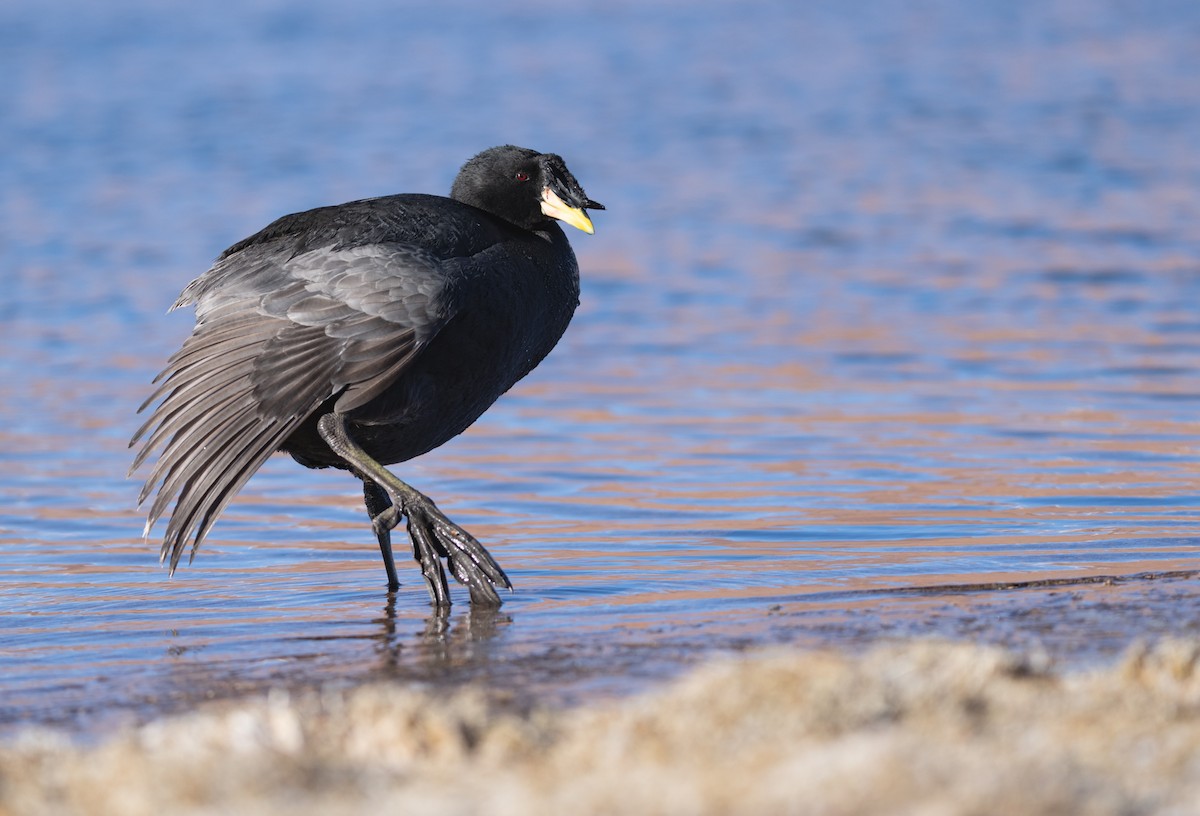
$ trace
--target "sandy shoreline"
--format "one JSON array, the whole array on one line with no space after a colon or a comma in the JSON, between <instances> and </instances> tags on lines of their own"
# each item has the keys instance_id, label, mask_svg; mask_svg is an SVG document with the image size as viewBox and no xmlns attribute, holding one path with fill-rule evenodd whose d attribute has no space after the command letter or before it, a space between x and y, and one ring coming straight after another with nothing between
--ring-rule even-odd
<instances>
[{"instance_id":1,"label":"sandy shoreline","mask_svg":"<svg viewBox=\"0 0 1200 816\"><path fill-rule=\"evenodd\" d=\"M650 813L1024 813L1200 813L1200 641L1168 640L1149 648L1134 648L1106 668L1059 672L1046 661L995 648L925 641L879 646L858 657L827 651L773 650L711 662L654 690L634 697L576 707L519 710L476 686L443 695L394 684L290 694L279 692L209 706L114 733L97 745L83 746L52 730L29 730L0 745L0 814L310 813L387 811L429 814Z\"/></svg>"}]
</instances>

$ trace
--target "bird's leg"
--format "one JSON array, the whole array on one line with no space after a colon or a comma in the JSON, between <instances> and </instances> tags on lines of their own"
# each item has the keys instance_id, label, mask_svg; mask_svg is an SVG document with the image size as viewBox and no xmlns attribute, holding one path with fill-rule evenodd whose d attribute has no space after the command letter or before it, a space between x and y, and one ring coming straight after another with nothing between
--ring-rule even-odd
<instances>
[{"instance_id":1,"label":"bird's leg","mask_svg":"<svg viewBox=\"0 0 1200 816\"><path fill-rule=\"evenodd\" d=\"M390 536L391 527L380 516L393 506L386 492L374 482L369 479L363 478L364 502L378 540L388 579L388 590L393 593L400 585L395 567Z\"/></svg>"},{"instance_id":2,"label":"bird's leg","mask_svg":"<svg viewBox=\"0 0 1200 816\"><path fill-rule=\"evenodd\" d=\"M320 417L317 431L331 449L349 463L364 480L374 482L390 498L391 506L380 511L372 520L377 530L394 528L403 514L408 520L408 532L413 545L414 556L420 564L434 605L439 607L451 605L440 557L444 558L456 579L467 587L474 605L497 607L502 603L495 587L511 588L511 582L489 553L475 538L444 515L429 498L402 481L366 453L350 436L344 417L335 412Z\"/></svg>"}]
</instances>

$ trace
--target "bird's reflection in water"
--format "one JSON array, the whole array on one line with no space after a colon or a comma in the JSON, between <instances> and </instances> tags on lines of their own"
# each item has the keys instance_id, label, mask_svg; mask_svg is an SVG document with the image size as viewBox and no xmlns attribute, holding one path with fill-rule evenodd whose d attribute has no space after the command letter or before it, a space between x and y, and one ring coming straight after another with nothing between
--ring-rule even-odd
<instances>
[{"instance_id":1,"label":"bird's reflection in water","mask_svg":"<svg viewBox=\"0 0 1200 816\"><path fill-rule=\"evenodd\" d=\"M414 631L407 627L417 621L414 617L397 616L395 592L389 592L383 616L377 620L381 628L379 638L381 659L378 670L384 677L429 680L462 680L484 673L491 659L493 641L513 622L512 617L498 608L463 606L460 612L454 607L430 606L422 628Z\"/></svg>"}]
</instances>

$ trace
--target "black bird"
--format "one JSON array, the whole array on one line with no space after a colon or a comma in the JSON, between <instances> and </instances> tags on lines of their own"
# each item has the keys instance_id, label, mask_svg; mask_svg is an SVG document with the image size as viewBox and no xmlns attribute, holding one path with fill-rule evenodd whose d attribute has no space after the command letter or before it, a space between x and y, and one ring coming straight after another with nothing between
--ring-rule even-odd
<instances>
[{"instance_id":1,"label":"black bird","mask_svg":"<svg viewBox=\"0 0 1200 816\"><path fill-rule=\"evenodd\" d=\"M195 306L197 325L154 382L159 385L138 412L161 400L129 445L145 438L130 473L157 450L162 450L139 496L139 506L158 488L148 513L146 536L174 500L160 553L173 574L190 540L193 556L226 505L272 453L282 450L306 467L346 469L362 480L365 504L379 542L391 591L398 587L389 533L403 517L434 606L451 605L442 561L469 590L472 604L499 606L498 587L512 589L508 577L483 546L420 493L383 467L419 456L458 435L550 352L565 330L579 301L579 274L575 255L555 218L591 234L594 228L586 210L604 208L589 198L559 156L506 145L481 152L462 167L448 197L404 193L286 215L226 250L208 271L188 285L172 308Z\"/></svg>"}]
</instances>

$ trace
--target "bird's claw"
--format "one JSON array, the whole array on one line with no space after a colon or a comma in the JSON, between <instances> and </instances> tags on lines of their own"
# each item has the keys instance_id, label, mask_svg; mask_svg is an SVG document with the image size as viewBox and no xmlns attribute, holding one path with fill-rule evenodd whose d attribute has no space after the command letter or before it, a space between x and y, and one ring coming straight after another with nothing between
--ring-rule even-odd
<instances>
[{"instance_id":1,"label":"bird's claw","mask_svg":"<svg viewBox=\"0 0 1200 816\"><path fill-rule=\"evenodd\" d=\"M502 569L478 540L439 511L431 500L408 501L402 513L408 519L407 528L413 547L414 558L419 564L435 607L451 606L443 559L456 579L467 587L473 606L500 607L501 599L495 588L511 589L511 583ZM385 528L389 530L398 524L402 512L394 505L374 518L376 534Z\"/></svg>"}]
</instances>

